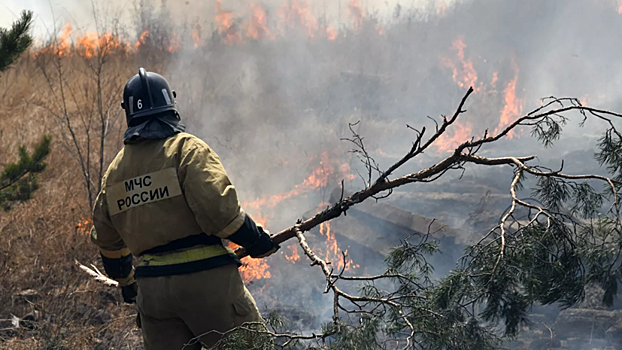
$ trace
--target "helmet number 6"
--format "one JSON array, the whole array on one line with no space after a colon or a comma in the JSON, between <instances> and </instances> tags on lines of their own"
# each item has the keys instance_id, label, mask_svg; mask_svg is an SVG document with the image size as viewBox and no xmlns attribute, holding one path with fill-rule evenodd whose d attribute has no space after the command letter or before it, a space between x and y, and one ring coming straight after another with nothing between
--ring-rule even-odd
<instances>
[{"instance_id":1,"label":"helmet number 6","mask_svg":"<svg viewBox=\"0 0 622 350\"><path fill-rule=\"evenodd\" d=\"M139 110L142 109L143 106L142 101L143 100L139 99L137 101L137 107Z\"/></svg>"}]
</instances>

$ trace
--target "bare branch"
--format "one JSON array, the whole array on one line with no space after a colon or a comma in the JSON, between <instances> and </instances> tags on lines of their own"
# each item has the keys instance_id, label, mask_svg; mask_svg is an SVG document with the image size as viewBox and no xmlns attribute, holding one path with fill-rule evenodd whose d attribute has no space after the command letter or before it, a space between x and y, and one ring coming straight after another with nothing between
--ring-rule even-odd
<instances>
[{"instance_id":1,"label":"bare branch","mask_svg":"<svg viewBox=\"0 0 622 350\"><path fill-rule=\"evenodd\" d=\"M108 286L114 287L118 287L118 282L109 278L97 269L93 264L91 268L83 265L76 260L75 261L75 265L79 268L84 271L91 276L97 281L102 283Z\"/></svg>"}]
</instances>

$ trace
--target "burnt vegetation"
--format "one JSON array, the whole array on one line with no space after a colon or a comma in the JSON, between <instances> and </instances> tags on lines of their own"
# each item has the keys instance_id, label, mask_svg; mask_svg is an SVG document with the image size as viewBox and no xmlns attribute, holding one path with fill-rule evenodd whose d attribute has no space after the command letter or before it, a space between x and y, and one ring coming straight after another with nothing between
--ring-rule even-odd
<instances>
[{"instance_id":1,"label":"burnt vegetation","mask_svg":"<svg viewBox=\"0 0 622 350\"><path fill-rule=\"evenodd\" d=\"M108 25L96 8L97 33L72 33L67 25L46 43L25 54L2 76L1 143L0 206L29 199L39 186L35 176L49 164L35 198L0 215L0 345L13 349L140 349L140 332L134 325L135 310L125 304L93 265L89 276L75 262L98 262L97 250L88 243L89 214L106 166L120 145L124 124L117 97L138 64L169 75L180 94L180 108L188 123L218 151L237 185L250 199L267 195L273 185L260 190L254 183L280 173L285 183L308 175L308 153L335 150L359 172L346 182L341 173L329 179L340 195L315 214L302 218L300 202L273 224L282 230L273 236L279 244L294 240L318 279L304 277L331 306L318 325L293 321L290 315L264 309L265 325L248 324L224 334L216 349L236 349L253 337L256 349L502 349L530 323L530 312L536 306L573 307L584 301L588 289L598 287L598 306L611 307L615 302L622 273L622 243L619 200L622 181L622 136L617 127L622 114L588 106L578 98L547 97L529 113L522 112L518 74L524 42L503 41L517 56L493 53L488 59L499 62L500 69L470 60L466 42L488 53L483 29L473 22L478 12L494 13L497 20L531 34L516 18L532 16L541 27L547 22L542 11L532 9L535 2L520 6L482 0L434 11L434 16L396 6L389 24L349 3L354 25L341 28L296 17L284 10L285 31L277 30L256 13L240 17L219 5L212 28L191 20L176 26L165 5L155 11L142 0L136 7L136 37L126 38L116 23ZM353 211L364 202L388 200L409 185L431 186L451 176L467 176L473 167L502 168L506 210L485 230L479 230L447 274L437 274L432 259L440 253L436 222L431 218L426 231L410 233L388 251L378 274L366 274L374 269L348 269L350 256L344 251L331 262L312 230ZM593 157L602 167L584 175L568 168L561 159L554 169L537 157L561 141L565 127L582 126L599 132ZM301 308L313 308L304 285L289 284ZM17 158L10 151L25 142L36 143L45 132L54 135L54 148L46 136L30 154L22 147ZM616 10L601 4L585 11L586 16L617 16ZM270 284L258 278L250 288L256 298ZM525 150L507 146L504 140L520 135ZM10 44L23 51L31 43L23 38ZM395 156L387 157L378 152L385 142ZM248 164L256 165L252 178L234 174L248 172ZM7 68L18 55L0 56ZM448 116L423 118L437 111ZM500 30L498 41L512 37ZM436 30L454 24L455 31ZM288 272L304 267L289 264ZM384 55L360 55L363 50ZM405 38L421 46L407 46ZM579 0L570 5L582 10ZM26 23L15 30L28 31Z\"/></svg>"}]
</instances>

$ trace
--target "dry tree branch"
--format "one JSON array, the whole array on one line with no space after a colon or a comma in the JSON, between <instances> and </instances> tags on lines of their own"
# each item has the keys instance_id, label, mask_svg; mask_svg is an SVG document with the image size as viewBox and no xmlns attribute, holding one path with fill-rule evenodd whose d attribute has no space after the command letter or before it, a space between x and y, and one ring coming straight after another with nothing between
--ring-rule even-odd
<instances>
[{"instance_id":1,"label":"dry tree branch","mask_svg":"<svg viewBox=\"0 0 622 350\"><path fill-rule=\"evenodd\" d=\"M474 89L470 88L462 99L454 115L449 119L445 118L443 123L429 140L422 144L421 139L425 131L419 132L417 140L410 151L401 159L380 175L373 184L347 198L342 200L306 221L299 223L298 228L301 232L307 231L324 222L337 217L347 211L350 207L378 194L409 183L421 182L429 180L466 160L460 152L469 145L462 144L451 156L431 167L393 180L387 180L390 175L401 166L427 149L445 132L447 128L455 122L460 114L464 113L463 107L467 99L472 93ZM296 236L294 226L293 226L272 236L275 243L279 244ZM492 160L490 165L509 164L513 162L509 159ZM240 258L247 255L243 248L237 248L236 253ZM519 158L525 162L534 158L534 157ZM487 159L481 158L479 163L485 163Z\"/></svg>"},{"instance_id":2,"label":"dry tree branch","mask_svg":"<svg viewBox=\"0 0 622 350\"><path fill-rule=\"evenodd\" d=\"M614 181L605 177L594 175L567 175L560 172L545 173L527 166L524 164L537 156L489 158L474 155L483 145L493 143L507 135L514 129L520 126L532 125L557 115L574 110L578 111L584 115L590 114L598 118L607 120L603 115L622 118L622 114L584 106L576 102L569 106L563 106L564 101L576 101L575 99L565 98L556 99L547 103L510 124L498 134L493 136L486 134L481 139L472 139L461 144L446 158L428 168L390 180L387 178L397 169L429 148L434 142L440 138L464 111L463 107L474 89L470 88L463 97L458 107L451 118L445 118L434 134L427 141L421 142L425 129L417 133L417 138L409 152L379 176L373 184L345 199L339 201L313 217L277 233L272 236L275 243L279 244L296 236L295 226L302 232L308 231L320 224L338 217L347 211L350 207L379 194L410 183L433 181L449 170L463 168L464 164L469 163L492 166L505 165L516 166L533 175L540 176L551 176L569 179L594 179L607 182L611 188L615 189ZM247 255L243 248L238 248L235 253L241 258ZM560 108L549 110L544 109L556 103L563 104ZM614 206L619 209L617 196L614 191ZM527 203L516 202L522 205L529 207Z\"/></svg>"},{"instance_id":3,"label":"dry tree branch","mask_svg":"<svg viewBox=\"0 0 622 350\"><path fill-rule=\"evenodd\" d=\"M223 342L226 342L226 336L239 331L245 331L257 334L266 335L272 338L283 338L287 339L283 345L283 347L289 345L292 341L299 340L305 340L324 339L334 334L334 331L325 333L307 335L303 335L287 333L278 333L267 330L263 322L246 322L241 325L225 332L221 332L216 330L212 330L201 334L190 339L182 348L182 350L186 349L188 346L192 346L199 343L202 337L212 334L218 334L222 339L207 350L220 349L220 346L224 345ZM253 326L257 326L257 328L253 328Z\"/></svg>"},{"instance_id":4,"label":"dry tree branch","mask_svg":"<svg viewBox=\"0 0 622 350\"><path fill-rule=\"evenodd\" d=\"M37 66L42 73L46 81L48 89L52 97L52 103L54 107L43 107L56 117L61 127L61 134L67 143L66 147L74 156L78 160L84 180L84 185L89 203L90 208L92 208L94 199L91 189L92 183L91 173L89 168L90 158L90 151L85 155L85 151L80 144L75 125L72 125L68 103L69 99L65 90L68 89L71 96L72 90L67 80L66 72L63 68L63 62L64 58L59 55L52 58L51 63L56 76L55 78L48 71L47 66L48 62L43 59L46 55L42 55L37 62ZM58 84L59 95L57 95L55 87ZM69 133L70 137L65 133Z\"/></svg>"},{"instance_id":5,"label":"dry tree branch","mask_svg":"<svg viewBox=\"0 0 622 350\"><path fill-rule=\"evenodd\" d=\"M612 190L614 205L619 218L619 207L617 189L619 182L603 176L595 175L570 175L557 171L543 171L541 167L527 165L537 156L489 158L476 155L483 146L496 142L520 126L529 126L545 128L555 122L553 118L566 119L560 114L575 110L586 118L590 115L608 122L613 132L618 133L608 116L622 118L622 114L582 106L577 100L564 98L551 100L535 110L519 118L496 135L490 135L486 131L481 138L474 137L457 146L451 154L434 165L410 174L391 179L391 175L405 164L431 147L464 112L464 105L474 89L470 88L465 94L451 118L444 117L443 122L435 127L435 131L428 139L424 140L426 129L417 130L407 126L416 132L416 137L410 150L399 160L383 172L379 170L377 164L364 148L363 139L350 128L354 135L353 139L347 139L360 149L355 152L361 157L369 175L365 188L344 199L343 197L336 203L309 219L302 221L272 236L275 243L280 244L295 236L312 266L318 265L324 274L326 282L325 293L333 292L333 320L336 324L339 317L339 309L349 313L370 313L364 308L372 305L376 308L391 309L403 321L404 327L410 334L405 337L406 345L405 349L417 346L416 335L422 331L415 328L409 315L404 312L405 304L399 300L416 296L394 293L386 297L375 297L351 295L343 291L337 284L339 279L354 281L371 281L384 278L409 278L401 275L385 275L365 277L343 277L343 269L336 274L330 264L316 255L307 243L304 233L322 223L338 217L346 212L349 208L370 198L377 198L382 193L407 184L434 181L450 170L463 169L466 163L493 166L508 165L516 168L514 177L510 187L512 203L509 211L504 214L499 224L488 233L477 245L484 243L497 229L501 233L487 244L500 241L500 248L490 277L491 282L503 258L510 233L517 233L529 225L521 226L514 230L511 225L506 228L507 221L513 218L518 206L538 211L530 223L536 222L540 217L546 216L549 227L555 215L542 206L530 204L518 198L517 191L522 175L526 173L539 177L549 177L570 180L595 180L607 183ZM443 320L444 316L432 310L416 307L424 315ZM353 304L359 310L348 310L339 303L341 298ZM235 253L240 257L247 256L244 248L238 248ZM374 171L380 175L372 182L371 175ZM557 104L562 107L554 109L546 109ZM312 339L316 335L303 338L297 339ZM564 101L572 104L565 107Z\"/></svg>"},{"instance_id":6,"label":"dry tree branch","mask_svg":"<svg viewBox=\"0 0 622 350\"><path fill-rule=\"evenodd\" d=\"M308 246L303 233L324 222L339 216L351 207L371 197L375 198L381 193L409 183L434 181L451 169L463 169L466 163L491 166L508 165L516 168L515 175L510 186L512 202L511 208L502 218L500 224L491 230L477 245L481 244L497 230L501 233L486 245L489 245L500 240L500 248L492 272L486 273L492 282L496 271L504 256L509 232L517 234L544 216L547 221L547 228L551 228L552 220L557 220L549 210L540 205L534 205L518 198L517 189L523 174L529 174L538 177L550 177L568 180L594 180L606 183L611 189L616 214L619 219L620 213L617 190L620 182L604 176L588 174L584 175L571 175L562 173L562 168L556 171L542 171L541 167L526 165L537 156L488 158L475 155L483 146L498 141L519 126L530 126L541 127L540 131L547 132L546 127L556 122L550 118L566 118L560 114L575 110L579 112L586 118L590 115L608 122L612 132L618 133L609 117L622 118L621 114L582 106L573 99L556 99L515 121L496 135L490 135L486 132L480 139L474 137L458 146L448 157L429 167L416 172L393 179L388 179L395 171L430 147L464 111L463 106L473 89L469 89L451 119L445 118L441 126L437 125L435 133L424 142L425 129L417 130L411 127L418 135L408 153L384 172L379 171L371 166L377 164L369 159L362 159L370 174L373 169L381 173L375 181L362 190L345 199L339 201L313 217L274 235L273 240L279 244L286 240L296 236L304 252L314 265L320 266L326 278L326 291L332 291L334 298L333 313L336 320L339 316L339 309L349 313L372 313L383 305L394 309L403 319L406 327L412 332L406 339L407 345L416 340L415 334L422 331L414 328L408 317L401 312L405 305L400 300L411 296L395 293L383 298L374 298L350 295L342 291L337 285L339 279L355 281L371 281L391 276L345 277L341 273L334 274L328 263L319 258ZM518 207L523 207L537 212L527 225L520 225L515 229L507 225L507 221L512 218ZM353 143L359 147L359 155L369 156L362 145L362 137L355 135ZM360 310L348 310L339 304L339 298L347 299ZM419 309L425 315L440 318L444 317L431 310ZM235 252L241 257L245 256L244 249L239 249ZM371 311L363 309L364 305L375 305ZM561 104L560 108L545 110L556 104ZM571 101L572 106L564 106L564 101ZM542 138L546 145L548 140Z\"/></svg>"},{"instance_id":7,"label":"dry tree branch","mask_svg":"<svg viewBox=\"0 0 622 350\"><path fill-rule=\"evenodd\" d=\"M75 265L79 268L84 271L91 276L97 281L109 286L116 287L118 287L118 282L109 278L95 267L94 265L91 265L91 268L88 267L75 260Z\"/></svg>"},{"instance_id":8,"label":"dry tree branch","mask_svg":"<svg viewBox=\"0 0 622 350\"><path fill-rule=\"evenodd\" d=\"M510 186L510 190L512 199L511 209L503 216L499 225L501 233L500 232L501 246L500 251L494 266L491 275L491 279L495 274L495 272L500 262L504 255L506 243L505 236L505 229L506 223L508 219L514 212L516 208L517 203L516 188L523 173L523 168L517 170L513 180Z\"/></svg>"},{"instance_id":9,"label":"dry tree branch","mask_svg":"<svg viewBox=\"0 0 622 350\"><path fill-rule=\"evenodd\" d=\"M336 322L339 318L338 309L339 311L339 298L342 297L357 305L357 302L372 302L384 304L391 306L400 316L411 331L410 335L406 338L406 345L403 349L408 349L415 336L416 330L408 318L402 310L402 305L389 299L354 296L344 292L336 286L336 282L338 278L332 273L333 269L328 267L328 263L315 254L312 249L308 246L304 235L297 226L294 229L300 245L302 248L306 256L312 261L311 266L317 265L320 266L326 278L327 283L326 292L332 289L334 298L333 309L333 320Z\"/></svg>"}]
</instances>

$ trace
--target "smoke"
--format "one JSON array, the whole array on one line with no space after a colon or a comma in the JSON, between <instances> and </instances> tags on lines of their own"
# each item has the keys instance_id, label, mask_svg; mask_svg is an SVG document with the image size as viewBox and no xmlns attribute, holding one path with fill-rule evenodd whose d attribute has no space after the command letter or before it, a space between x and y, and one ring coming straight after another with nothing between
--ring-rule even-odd
<instances>
[{"instance_id":1,"label":"smoke","mask_svg":"<svg viewBox=\"0 0 622 350\"><path fill-rule=\"evenodd\" d=\"M465 89L459 82L473 82L478 90L467 106L468 113L459 125L477 136L500 127L503 110L510 110L510 119L539 106L541 96L576 96L599 108L619 109L620 48L611 45L622 22L614 4L582 1L504 1L478 0L457 4L438 13L394 7L391 21L367 12L362 28L354 28L351 18L336 40L310 36L303 26L291 26L286 35L278 34L275 39L254 40L245 38L234 44L226 44L221 34L208 35L199 48L180 52L164 71L177 88L183 115L189 120L190 130L205 138L220 154L244 202L251 202L268 195L287 192L304 181L319 163L319 154L326 151L339 163L347 163L354 169L362 169L347 151L352 146L340 139L351 135L347 124L362 120L356 130L366 137L367 145L384 168L406 152L414 135L404 125L435 127L425 116L451 115ZM490 190L492 199L483 210L487 225L496 221L507 204L511 169L485 169L472 167L461 181L452 173L444 181L401 189L385 202L462 228L482 197ZM273 278L255 281L255 295L266 310L293 308L301 302L314 321L320 319L330 309L330 297L322 294L322 275L300 262L295 266L278 256L268 260ZM556 147L545 149L523 132L483 153L490 156L539 154L543 164L557 169L563 157L577 167L568 171L602 172L591 158L601 124L590 122L584 129L571 122ZM310 192L275 207L249 208L249 213L267 218L267 227L276 231L292 224L300 215L327 200L327 195L341 180L335 176L325 192ZM353 262L367 268L356 272L365 274L382 269L378 246L348 239L349 233L337 231L340 248L348 248ZM447 253L434 260L440 273L451 268L460 251L447 244L440 248ZM412 164L402 171L417 171L445 154L431 151L420 161ZM239 34L249 6L222 6L239 18ZM399 237L390 225L375 223L376 233L393 238ZM271 4L265 6L270 28L278 21ZM361 180L345 181L347 190L361 189ZM517 101L508 109L508 91L513 90ZM313 232L315 246L322 247L322 236ZM471 68L478 79L468 78ZM339 225L339 229L348 230L347 225Z\"/></svg>"},{"instance_id":2,"label":"smoke","mask_svg":"<svg viewBox=\"0 0 622 350\"><path fill-rule=\"evenodd\" d=\"M479 135L496 129L505 104L504 92L513 81L523 112L539 106L539 98L552 95L580 97L599 107L616 109L618 105L619 48L609 45L620 24L616 8L606 3L580 1L524 2L472 1L449 7L442 16L429 17L411 9L393 10L395 17L389 22L369 20L374 14L367 13L366 26L355 32L345 28L343 34L347 37L332 41L308 38L304 30L293 30L274 40L247 41L238 45L215 44L182 52L164 70L177 87L184 116L192 121L191 125L219 151L243 193L249 192L252 198L281 186L292 186L309 175L309 169L302 169L311 157L325 150L339 149L345 154L349 146L338 139L349 136L348 123L362 120L361 130L371 149L390 156L379 160L385 165L408 148L413 134L404 128L405 124L434 127L426 117L451 114L464 91L452 78L452 70L441 62L445 57L462 72L462 65L453 46L458 38L464 45L464 60L471 62L481 89L469 103L469 112L461 126L469 126L471 132ZM501 154L516 150L521 155L536 153L552 166L562 155L594 146L598 129L603 125L595 122L582 129L571 122L558 147L543 151L528 135L528 130L490 152ZM221 7L244 20L250 6L225 4ZM265 6L270 25L277 15L268 9L283 3L272 1ZM409 171L435 160L437 155L429 155L427 161L404 170ZM302 161L298 166L283 166L285 162Z\"/></svg>"},{"instance_id":3,"label":"smoke","mask_svg":"<svg viewBox=\"0 0 622 350\"><path fill-rule=\"evenodd\" d=\"M103 10L123 25L132 26L134 8L140 4L140 0L83 1L79 0L28 0L24 1L6 0L0 6L0 27L7 27L17 18L22 10L33 10L36 18L34 32L37 37L45 37L52 31L54 27L69 22L76 27L86 30L96 30L94 10L99 11ZM204 24L213 22L213 12L217 1L179 0L146 0L142 3L151 8L157 8L164 4L174 19L178 22L185 20L197 18ZM324 0L312 2L315 12L320 13L333 23L344 24L348 22L346 11L348 0L336 1ZM400 2L399 0L365 0L361 2L366 9L382 17L389 17ZM434 6L450 6L455 2L464 0L414 0L409 2L409 6L424 9ZM247 15L250 8L248 1L240 0L225 0L223 6L231 9L235 9L237 13ZM283 0L263 0L258 2L270 9L274 10L283 5Z\"/></svg>"},{"instance_id":4,"label":"smoke","mask_svg":"<svg viewBox=\"0 0 622 350\"><path fill-rule=\"evenodd\" d=\"M519 115L539 106L540 98L553 95L577 97L598 108L621 110L622 46L616 45L622 22L616 1L596 0L505 1L493 0L450 1L312 1L308 8L303 0L257 0L266 16L264 35L256 40L245 31L254 11L248 1L222 1L217 9L217 1L168 1L166 5L147 3L135 5L124 1L109 1L101 13L119 13L130 37L160 24L173 27L185 44L161 65L154 65L149 57L138 57L136 65L164 73L176 90L181 113L191 132L200 136L218 152L248 211L275 232L328 203L331 192L344 178L346 190L354 191L365 185L356 172L364 170L349 151L352 145L342 139L352 136L348 124L362 121L352 129L364 136L368 148L384 169L408 151L415 134L404 125L434 129L433 119L452 114L468 85L473 84L477 91L466 106L468 111L446 143L496 130ZM450 174L437 183L412 186L398 190L384 202L455 226L478 230L495 221L506 204L511 170L468 167L461 181L456 179L462 174ZM251 287L264 309L311 310L312 315L299 315L303 323L314 324L330 306L330 297L322 294L322 273L300 261L294 266L281 254L267 260L273 278L256 280ZM488 156L538 154L542 163L556 169L564 158L569 172L603 172L591 158L603 123L590 121L582 128L577 127L579 118L570 122L556 147L545 149L529 136L529 130L517 131L513 137L481 152ZM47 1L8 2L9 13L28 7L39 15L37 24L92 17L93 9L77 0L51 3L56 15L50 15ZM350 239L352 232L335 231L341 249L349 248L353 262L364 268L356 272L368 273L382 269L382 255L376 245ZM446 154L444 150L436 148L403 169L402 173L420 170ZM447 242L447 254L435 261L440 271L451 269L459 252ZM395 227L378 221L367 225L393 240L401 238ZM327 180L312 190L303 185L318 168ZM315 230L309 239L321 249L324 237ZM3 11L0 15L0 26L6 26L14 17ZM227 13L228 22L219 24L216 12ZM351 169L348 175L339 170L345 164ZM262 200L273 195L276 203ZM363 16L353 8L360 4ZM86 30L94 24L80 23ZM285 193L297 194L281 200Z\"/></svg>"}]
</instances>

